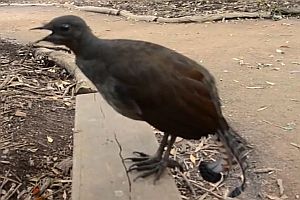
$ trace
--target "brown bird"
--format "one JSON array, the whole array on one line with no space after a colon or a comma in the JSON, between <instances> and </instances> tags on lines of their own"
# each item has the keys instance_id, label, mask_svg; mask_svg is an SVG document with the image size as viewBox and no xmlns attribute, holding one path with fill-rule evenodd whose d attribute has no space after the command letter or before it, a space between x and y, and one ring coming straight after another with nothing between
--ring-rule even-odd
<instances>
[{"instance_id":1,"label":"brown bird","mask_svg":"<svg viewBox=\"0 0 300 200\"><path fill-rule=\"evenodd\" d=\"M213 76L201 65L185 56L165 47L148 42L142 41L120 39L110 40L97 38L92 32L83 19L70 15L55 18L45 25L33 29L47 29L53 33L38 41L47 41L55 44L64 45L71 49L76 54L76 63L85 75L92 81L108 103L119 113L134 120L142 120L147 122L164 133L161 143L156 153L152 156L137 151L138 157L129 159L135 162L128 170L147 171L137 177L145 177L155 173L158 180L166 167L178 166L177 162L169 158L171 148L176 138L181 137L187 139L199 139L203 136L216 133L219 139L224 145L230 158L226 161L230 164L233 157L240 166L244 174L247 167L245 160L245 147L240 136L230 128L222 113L218 93ZM201 173L206 180L214 181L214 177L227 167L223 165L223 161L216 164L206 163L200 164ZM240 185L229 195L235 197L244 189L245 177Z\"/></svg>"}]
</instances>

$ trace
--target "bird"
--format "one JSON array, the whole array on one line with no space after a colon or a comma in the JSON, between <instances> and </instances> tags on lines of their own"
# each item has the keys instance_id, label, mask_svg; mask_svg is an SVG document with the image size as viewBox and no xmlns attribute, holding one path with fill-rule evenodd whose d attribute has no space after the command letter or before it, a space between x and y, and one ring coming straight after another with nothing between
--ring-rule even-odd
<instances>
[{"instance_id":1,"label":"bird","mask_svg":"<svg viewBox=\"0 0 300 200\"><path fill-rule=\"evenodd\" d=\"M215 134L222 143L228 156L224 156L224 160L213 163L203 163L198 167L204 179L213 182L217 181L221 172L230 166L235 159L243 173L242 183L233 190L229 196L233 197L238 195L244 190L246 181L245 172L248 167L245 154L245 145L240 135L230 127L222 113L220 100L214 77L206 68L195 61L169 48L153 43L145 41L124 39L102 39L95 36L90 28L82 18L74 15L64 15L53 19L44 25L30 29L33 30L48 30L52 33L35 42L47 41L57 45L66 45L75 55L75 61L80 69L94 84L99 92L111 107L123 116L136 120L144 121L164 133L157 151L152 155L136 151L136 157L127 158L133 162L128 171L138 170L143 172L136 178L144 178L153 174L157 181L167 167L181 167L178 162L170 158L170 152L177 137L188 139L199 139L210 134Z\"/></svg>"}]
</instances>

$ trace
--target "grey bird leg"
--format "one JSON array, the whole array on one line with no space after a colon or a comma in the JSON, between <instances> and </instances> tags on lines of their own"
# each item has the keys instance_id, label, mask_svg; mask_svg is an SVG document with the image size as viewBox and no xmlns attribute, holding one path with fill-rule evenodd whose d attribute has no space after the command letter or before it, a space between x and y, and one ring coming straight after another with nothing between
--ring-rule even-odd
<instances>
[{"instance_id":1,"label":"grey bird leg","mask_svg":"<svg viewBox=\"0 0 300 200\"><path fill-rule=\"evenodd\" d=\"M169 159L170 153L170 152L174 143L176 139L176 136L171 135L171 137L166 149L165 153L161 162L161 167L159 167L158 172L156 174L154 182L160 179L160 177L166 168L167 167L176 167L178 165L179 165L181 169L182 168L179 163L177 163L176 161L172 160L173 161L175 161L170 163L170 157ZM174 166L170 166L170 165L174 165ZM173 163L175 162L176 162L176 163Z\"/></svg>"}]
</instances>

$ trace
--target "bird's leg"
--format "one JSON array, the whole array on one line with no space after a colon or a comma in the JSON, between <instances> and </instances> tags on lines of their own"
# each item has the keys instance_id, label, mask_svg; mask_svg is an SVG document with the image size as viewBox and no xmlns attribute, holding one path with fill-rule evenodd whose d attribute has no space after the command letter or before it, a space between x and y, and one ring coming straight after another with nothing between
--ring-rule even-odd
<instances>
[{"instance_id":1,"label":"bird's leg","mask_svg":"<svg viewBox=\"0 0 300 200\"><path fill-rule=\"evenodd\" d=\"M138 152L138 151L133 152L133 153L138 155L138 157L131 157L124 159L126 160L130 160L137 163L132 164L129 168L130 172L132 167L137 166L140 164L143 164L144 162L142 161L147 161L147 163L151 161L150 160L156 161L157 162L161 160L164 150L165 146L167 145L168 141L169 134L168 133L164 133L162 140L158 149L154 155L152 156L149 155L142 152Z\"/></svg>"},{"instance_id":2,"label":"bird's leg","mask_svg":"<svg viewBox=\"0 0 300 200\"><path fill-rule=\"evenodd\" d=\"M135 163L130 166L128 171L136 170L139 171L146 171L138 176L133 180L135 180L139 178L144 178L153 174L156 174L155 178L154 182L155 181L159 180L160 177L163 172L167 167L173 167L171 168L179 167L181 170L182 168L178 162L169 158L170 152L175 141L176 137L177 136L171 136L171 137L168 143L168 138L169 134L165 134L159 148L154 156L144 156L144 154L141 154L142 158L147 158L147 159L135 161L137 162ZM166 144L167 144L167 148L164 155L162 156Z\"/></svg>"},{"instance_id":3,"label":"bird's leg","mask_svg":"<svg viewBox=\"0 0 300 200\"><path fill-rule=\"evenodd\" d=\"M155 177L155 180L153 181L156 181L160 179L160 177L165 169L167 168L165 167L174 167L179 166L181 168L180 164L178 163L174 160L170 160L169 155L170 157L170 152L174 143L176 139L176 136L171 135L170 141L169 142L167 146L167 148L162 159L160 163L160 167L159 167Z\"/></svg>"}]
</instances>

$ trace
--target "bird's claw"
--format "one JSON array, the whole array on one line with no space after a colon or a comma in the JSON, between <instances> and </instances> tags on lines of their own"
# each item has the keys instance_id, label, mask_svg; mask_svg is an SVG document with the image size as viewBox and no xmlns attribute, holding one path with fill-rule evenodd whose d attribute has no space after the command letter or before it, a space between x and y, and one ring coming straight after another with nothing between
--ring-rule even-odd
<instances>
[{"instance_id":1,"label":"bird's claw","mask_svg":"<svg viewBox=\"0 0 300 200\"><path fill-rule=\"evenodd\" d=\"M134 178L134 182L135 181L140 178L145 178L153 174L155 174L154 183L155 184L160 178L162 174L167 167L167 163L164 161L162 160L157 163L154 163L149 165L141 166L137 166L132 169L133 170L141 171L146 170L148 170L147 171L141 174Z\"/></svg>"},{"instance_id":2,"label":"bird's claw","mask_svg":"<svg viewBox=\"0 0 300 200\"><path fill-rule=\"evenodd\" d=\"M149 176L153 174L155 174L154 184L157 180L158 180L163 172L167 167L172 168L178 168L182 171L183 171L183 167L176 161L172 159L164 159L156 155L155 156L151 156L142 152L140 152L134 151L136 152L132 152L140 157L132 157L124 159L126 160L130 160L134 162L133 164L129 166L127 172L130 172L135 170L138 171L147 171L137 176L134 180L138 179L139 178L144 178Z\"/></svg>"},{"instance_id":3,"label":"bird's claw","mask_svg":"<svg viewBox=\"0 0 300 200\"><path fill-rule=\"evenodd\" d=\"M133 162L139 162L148 160L152 157L151 156L142 152L134 151L133 154L135 154L139 157L129 157L124 159L125 161L129 160Z\"/></svg>"},{"instance_id":4,"label":"bird's claw","mask_svg":"<svg viewBox=\"0 0 300 200\"><path fill-rule=\"evenodd\" d=\"M147 154L142 152L136 151L134 151L133 154L135 154L141 157L148 157L148 158L151 156Z\"/></svg>"}]
</instances>

